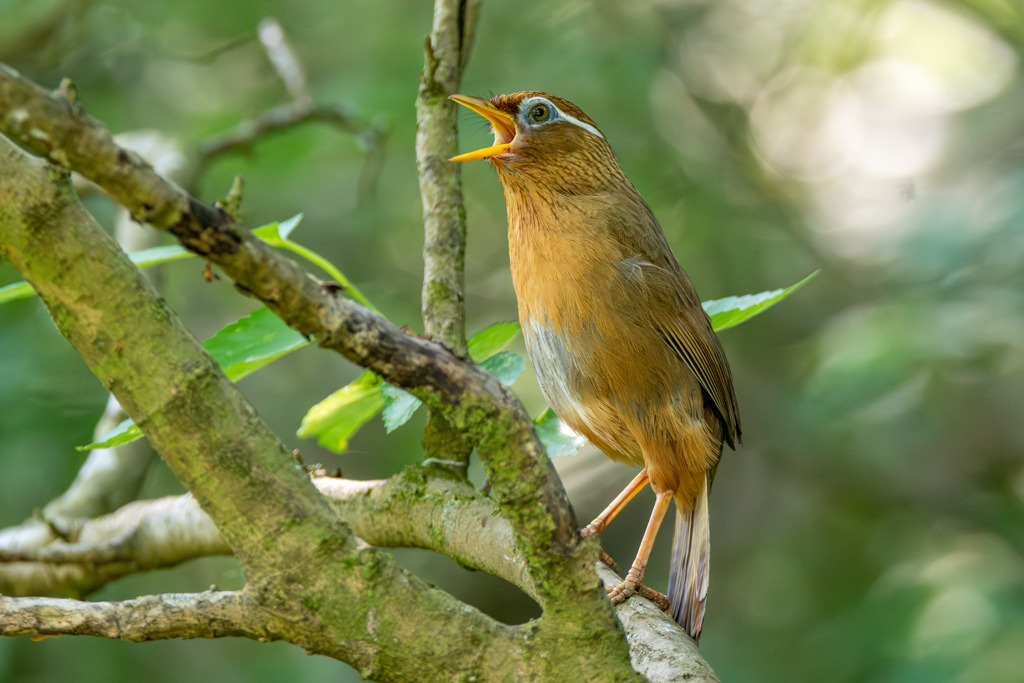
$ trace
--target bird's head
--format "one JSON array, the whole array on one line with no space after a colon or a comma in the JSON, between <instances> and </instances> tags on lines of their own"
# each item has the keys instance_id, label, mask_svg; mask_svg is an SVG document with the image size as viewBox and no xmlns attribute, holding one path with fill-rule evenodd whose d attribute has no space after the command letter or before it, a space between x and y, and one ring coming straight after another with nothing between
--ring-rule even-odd
<instances>
[{"instance_id":1,"label":"bird's head","mask_svg":"<svg viewBox=\"0 0 1024 683\"><path fill-rule=\"evenodd\" d=\"M451 99L481 115L490 122L494 136L493 145L454 157L452 161L488 159L497 167L504 183L511 181L527 184L545 183L553 189L571 192L580 192L597 189L609 181L623 177L620 166L604 136L595 123L573 103L559 97L536 91L525 91L486 99L464 95L452 95Z\"/></svg>"}]
</instances>

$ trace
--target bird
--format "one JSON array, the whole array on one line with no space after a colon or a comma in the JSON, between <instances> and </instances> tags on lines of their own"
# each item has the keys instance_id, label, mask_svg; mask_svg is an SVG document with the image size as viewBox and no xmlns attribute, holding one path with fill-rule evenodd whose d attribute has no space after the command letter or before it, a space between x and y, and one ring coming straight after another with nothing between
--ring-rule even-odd
<instances>
[{"instance_id":1,"label":"bird","mask_svg":"<svg viewBox=\"0 0 1024 683\"><path fill-rule=\"evenodd\" d=\"M632 597L642 581L657 532L673 499L677 509L668 592L673 617L695 641L701 635L708 583L709 533L708 496L725 443L735 449L741 442L741 423L731 372L725 353L690 279L677 260L655 216L623 170L604 134L593 120L568 100L535 90L484 98L453 94L450 99L484 117L492 125L493 145L453 157L452 161L488 160L496 169L506 200L510 264L524 342L545 397L559 419L614 461L643 466L639 474L580 535L598 534L645 485L650 484L656 500L636 557L624 580L607 591L613 605Z\"/></svg>"}]
</instances>

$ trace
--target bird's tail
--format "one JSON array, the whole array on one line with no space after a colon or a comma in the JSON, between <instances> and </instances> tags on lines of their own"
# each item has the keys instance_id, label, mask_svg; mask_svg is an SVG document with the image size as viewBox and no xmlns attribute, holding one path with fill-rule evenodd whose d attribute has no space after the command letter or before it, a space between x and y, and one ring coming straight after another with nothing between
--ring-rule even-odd
<instances>
[{"instance_id":1,"label":"bird's tail","mask_svg":"<svg viewBox=\"0 0 1024 683\"><path fill-rule=\"evenodd\" d=\"M673 618L695 641L699 641L705 609L709 571L709 515L708 496L710 484L707 474L700 492L692 509L678 501L669 578L668 596L672 604Z\"/></svg>"}]
</instances>

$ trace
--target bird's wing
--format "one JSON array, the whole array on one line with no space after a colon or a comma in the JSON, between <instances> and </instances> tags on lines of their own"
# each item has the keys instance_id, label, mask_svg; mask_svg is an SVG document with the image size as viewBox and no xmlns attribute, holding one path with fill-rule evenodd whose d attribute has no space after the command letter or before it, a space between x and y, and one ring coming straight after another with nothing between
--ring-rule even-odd
<instances>
[{"instance_id":1,"label":"bird's wing","mask_svg":"<svg viewBox=\"0 0 1024 683\"><path fill-rule=\"evenodd\" d=\"M641 262L641 268L646 271L643 279L649 295L663 300L659 310L670 311L668 315L653 322L656 328L666 342L697 378L702 388L711 399L725 427L727 441L734 449L741 439L740 419L729 365L720 342L689 278L666 245L666 249L645 255Z\"/></svg>"}]
</instances>

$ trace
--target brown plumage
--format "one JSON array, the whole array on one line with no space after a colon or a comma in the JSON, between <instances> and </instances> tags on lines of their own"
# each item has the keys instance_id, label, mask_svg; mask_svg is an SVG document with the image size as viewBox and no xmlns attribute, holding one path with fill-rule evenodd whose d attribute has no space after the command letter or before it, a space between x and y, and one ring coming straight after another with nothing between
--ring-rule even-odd
<instances>
[{"instance_id":1,"label":"brown plumage","mask_svg":"<svg viewBox=\"0 0 1024 683\"><path fill-rule=\"evenodd\" d=\"M693 286L673 254L654 215L624 173L602 133L588 116L567 100L538 92L523 92L486 99L457 95L451 98L489 119L496 139L493 146L453 158L458 161L488 158L498 170L507 203L511 268L524 338L542 389L557 416L614 460L645 467L628 488L582 534L598 533L648 480L658 498L636 559L625 581L608 592L614 603L627 599L640 583L657 530L672 498L677 502L677 517L669 591L675 619L696 639L700 634L707 586L708 532L707 494L725 441L734 447L740 440L740 421L728 362Z\"/></svg>"}]
</instances>

